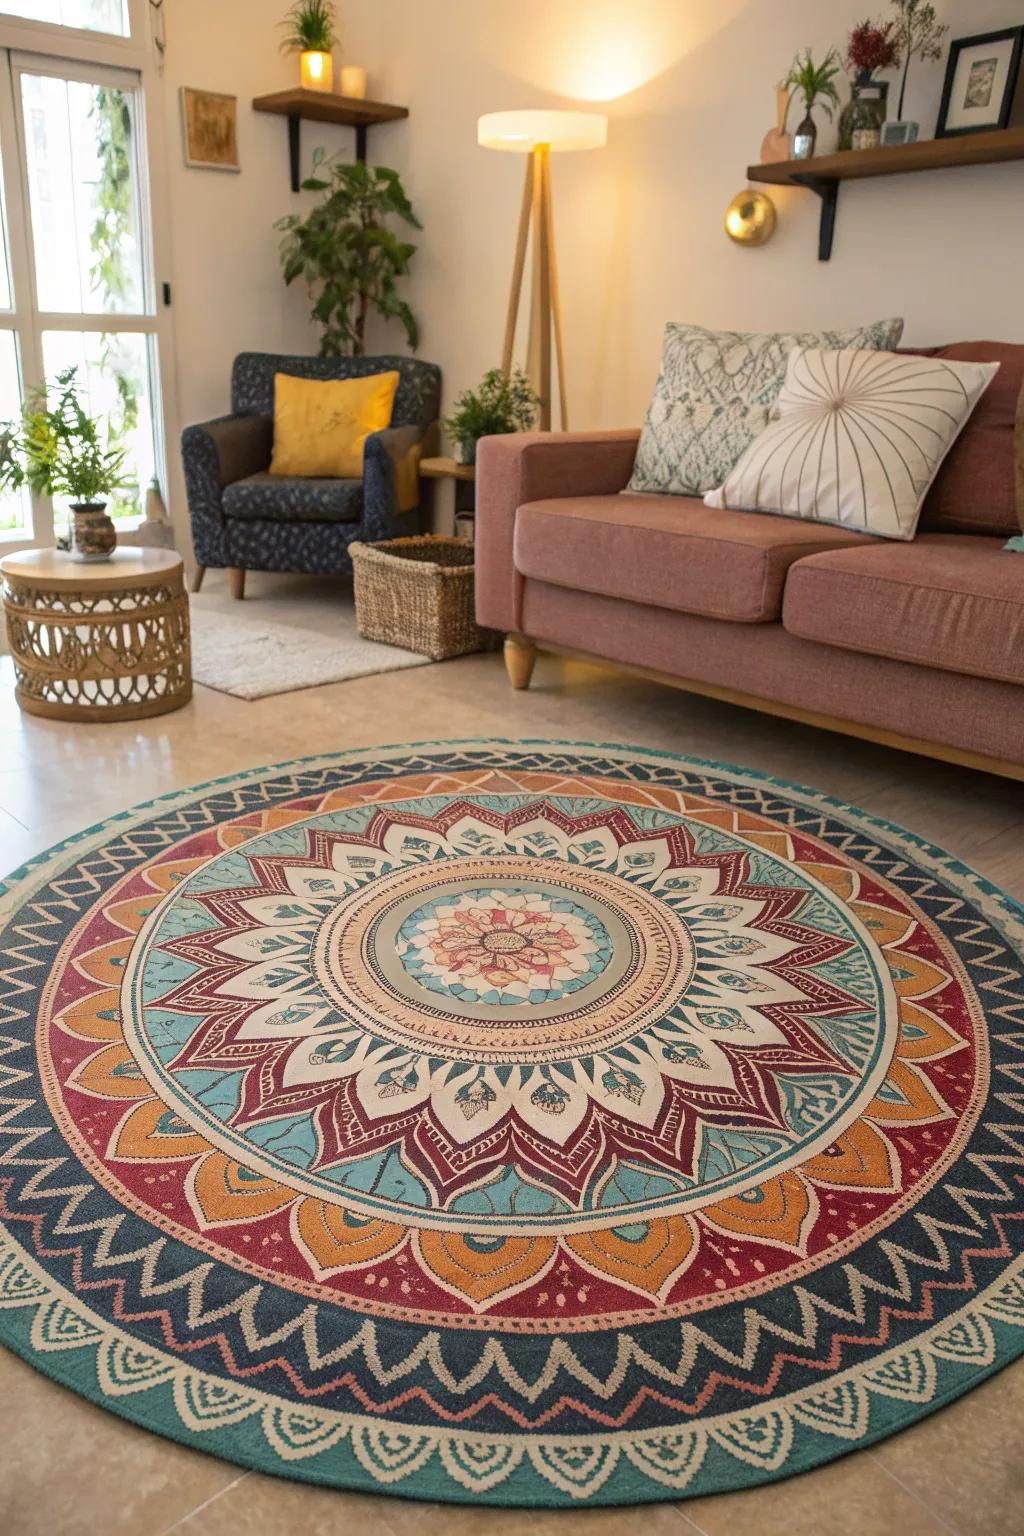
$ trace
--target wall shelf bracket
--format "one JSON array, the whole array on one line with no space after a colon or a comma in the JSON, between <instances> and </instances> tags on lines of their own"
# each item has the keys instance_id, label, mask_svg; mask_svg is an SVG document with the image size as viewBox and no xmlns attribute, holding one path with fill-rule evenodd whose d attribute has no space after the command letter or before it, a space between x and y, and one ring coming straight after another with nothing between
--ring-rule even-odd
<instances>
[{"instance_id":1,"label":"wall shelf bracket","mask_svg":"<svg viewBox=\"0 0 1024 1536\"><path fill-rule=\"evenodd\" d=\"M791 178L794 183L815 193L821 200L818 257L819 261L826 262L831 258L833 244L839 191L839 182L838 178L824 177L809 172L805 174L795 172Z\"/></svg>"}]
</instances>

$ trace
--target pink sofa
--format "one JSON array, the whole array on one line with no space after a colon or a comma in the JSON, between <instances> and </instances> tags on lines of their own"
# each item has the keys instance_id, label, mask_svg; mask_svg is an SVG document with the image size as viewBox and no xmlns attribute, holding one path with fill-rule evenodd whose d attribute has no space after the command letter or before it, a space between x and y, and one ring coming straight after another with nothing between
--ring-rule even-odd
<instances>
[{"instance_id":1,"label":"pink sofa","mask_svg":"<svg viewBox=\"0 0 1024 1536\"><path fill-rule=\"evenodd\" d=\"M604 659L678 687L1024 780L1024 554L1005 551L1006 539L1018 533L1014 432L1024 377L1024 345L962 343L935 351L956 360L997 360L1003 365L930 490L917 538L910 544L882 541L842 529L758 514L709 510L696 498L626 494L638 437L636 431L497 437L482 441L478 454L477 615L481 624L507 632L506 659L513 686L527 687L537 647Z\"/></svg>"}]
</instances>

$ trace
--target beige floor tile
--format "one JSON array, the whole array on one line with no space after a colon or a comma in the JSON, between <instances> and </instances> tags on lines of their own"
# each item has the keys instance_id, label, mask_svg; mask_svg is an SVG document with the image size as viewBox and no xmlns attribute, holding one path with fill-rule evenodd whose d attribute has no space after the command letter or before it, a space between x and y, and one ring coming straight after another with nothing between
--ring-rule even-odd
<instances>
[{"instance_id":1,"label":"beige floor tile","mask_svg":"<svg viewBox=\"0 0 1024 1536\"><path fill-rule=\"evenodd\" d=\"M349 1494L286 1483L252 1474L216 1498L174 1530L173 1536L235 1536L238 1531L256 1532L264 1536L350 1536L475 1536L595 1536L635 1536L642 1523L645 1536L694 1536L695 1528L681 1508L668 1504L623 1509L546 1511L472 1507Z\"/></svg>"},{"instance_id":2,"label":"beige floor tile","mask_svg":"<svg viewBox=\"0 0 1024 1536\"><path fill-rule=\"evenodd\" d=\"M144 1536L165 1530L238 1478L238 1469L134 1427L58 1387L7 1352L0 1349L0 1531L6 1536Z\"/></svg>"},{"instance_id":3,"label":"beige floor tile","mask_svg":"<svg viewBox=\"0 0 1024 1536\"><path fill-rule=\"evenodd\" d=\"M872 1457L933 1509L942 1513L964 1536L1016 1536L1024 1530L1024 1363L1018 1363L915 1427L873 1448Z\"/></svg>"},{"instance_id":4,"label":"beige floor tile","mask_svg":"<svg viewBox=\"0 0 1024 1536\"><path fill-rule=\"evenodd\" d=\"M855 1454L809 1474L745 1492L689 1501L682 1509L705 1536L950 1536L951 1528L863 1454Z\"/></svg>"}]
</instances>

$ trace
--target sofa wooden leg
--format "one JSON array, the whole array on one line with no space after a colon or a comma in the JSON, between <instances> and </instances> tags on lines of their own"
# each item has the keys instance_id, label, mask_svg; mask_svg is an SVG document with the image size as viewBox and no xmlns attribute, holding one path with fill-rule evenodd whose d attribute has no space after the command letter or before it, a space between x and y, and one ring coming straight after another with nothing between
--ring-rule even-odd
<instances>
[{"instance_id":1,"label":"sofa wooden leg","mask_svg":"<svg viewBox=\"0 0 1024 1536\"><path fill-rule=\"evenodd\" d=\"M192 578L191 589L192 593L198 593L201 589L207 568L201 564L197 564Z\"/></svg>"},{"instance_id":2,"label":"sofa wooden leg","mask_svg":"<svg viewBox=\"0 0 1024 1536\"><path fill-rule=\"evenodd\" d=\"M231 596L237 600L243 600L245 592L245 581L246 573L245 568L229 567L228 572Z\"/></svg>"},{"instance_id":3,"label":"sofa wooden leg","mask_svg":"<svg viewBox=\"0 0 1024 1536\"><path fill-rule=\"evenodd\" d=\"M524 635L514 633L507 636L504 643L504 659L509 680L513 689L524 690L529 687L537 655L537 648L534 642Z\"/></svg>"}]
</instances>

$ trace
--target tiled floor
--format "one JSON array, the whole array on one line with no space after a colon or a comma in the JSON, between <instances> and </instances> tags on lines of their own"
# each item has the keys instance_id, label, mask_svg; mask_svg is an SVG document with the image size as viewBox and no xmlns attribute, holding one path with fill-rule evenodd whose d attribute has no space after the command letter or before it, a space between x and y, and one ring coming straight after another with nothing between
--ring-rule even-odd
<instances>
[{"instance_id":1,"label":"tiled floor","mask_svg":"<svg viewBox=\"0 0 1024 1536\"><path fill-rule=\"evenodd\" d=\"M13 702L10 662L0 660L0 870L74 831L145 798L239 769L326 750L429 738L485 735L631 742L731 761L817 786L911 828L949 849L1019 897L1024 895L1024 789L581 667L543 660L529 694L509 691L497 656L485 656L248 703L199 689L191 707L163 719L134 725L76 728L21 717ZM805 1536L950 1536L1021 1536L1024 1531L1024 1363L1009 1369L963 1400L894 1439L806 1476L744 1494L631 1510L555 1513L459 1509L311 1489L250 1474L148 1435L90 1406L0 1351L0 1536L222 1536L242 1530L264 1536L520 1536L625 1536L641 1528L651 1536ZM251 578L247 609L330 633L338 595L329 585ZM223 606L223 586L211 572L203 605Z\"/></svg>"}]
</instances>

